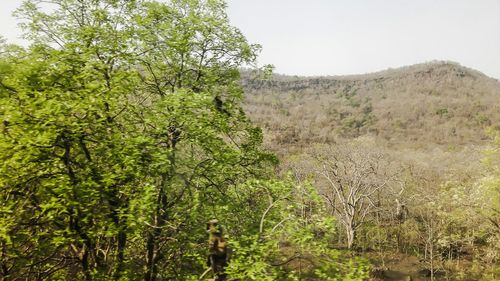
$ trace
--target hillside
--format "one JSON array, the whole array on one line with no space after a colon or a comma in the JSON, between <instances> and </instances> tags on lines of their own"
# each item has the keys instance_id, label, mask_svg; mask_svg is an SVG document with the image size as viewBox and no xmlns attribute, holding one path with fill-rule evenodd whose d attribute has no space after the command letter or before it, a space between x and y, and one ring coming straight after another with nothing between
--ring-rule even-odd
<instances>
[{"instance_id":1,"label":"hillside","mask_svg":"<svg viewBox=\"0 0 500 281\"><path fill-rule=\"evenodd\" d=\"M314 143L329 143L341 138L352 138L368 134L392 146L401 146L413 148L428 148L438 146L452 147L473 144L481 144L486 139L485 130L488 126L500 127L500 82L479 72L454 63L437 61L362 75L314 77L306 77L275 75L269 80L255 79L249 71L242 74L242 84L246 93L244 108L252 120L264 128L266 139L266 143L273 148L299 148Z\"/></svg>"},{"instance_id":2,"label":"hillside","mask_svg":"<svg viewBox=\"0 0 500 281\"><path fill-rule=\"evenodd\" d=\"M472 69L450 62L432 62L367 74L343 76L306 77L275 75L269 80L258 79L256 74L244 70L241 80L245 93L244 109L249 117L264 130L265 144L281 159L278 173L292 176L299 183L312 181L316 189L326 200L329 212L333 213L338 221L348 218L366 220L353 227L359 233L355 240L358 254L370 260L371 265L370 280L462 280L462 276L468 276L468 280L499 280L498 274L492 272L498 268L498 246L500 218L497 211L488 212L488 223L482 217L485 209L496 210L500 198L498 192L497 167L490 161L497 161L499 139L492 143L492 128L500 131L500 82ZM492 244L481 245L475 237L480 227L490 234ZM353 211L360 198L367 198L374 210ZM343 228L350 223L337 224L338 239L349 242L350 233ZM471 270L474 260L480 260L484 267L478 271ZM383 188L377 189L377 182L383 182ZM360 188L362 181L368 184Z\"/></svg>"}]
</instances>

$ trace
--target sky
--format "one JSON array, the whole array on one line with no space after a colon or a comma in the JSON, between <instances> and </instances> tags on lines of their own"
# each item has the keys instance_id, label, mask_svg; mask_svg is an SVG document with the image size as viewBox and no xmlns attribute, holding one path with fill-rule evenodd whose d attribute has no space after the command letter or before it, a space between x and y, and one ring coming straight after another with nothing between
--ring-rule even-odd
<instances>
[{"instance_id":1,"label":"sky","mask_svg":"<svg viewBox=\"0 0 500 281\"><path fill-rule=\"evenodd\" d=\"M274 64L278 73L301 75L332 75L359 74L435 60L450 60L475 69L495 78L500 79L500 0L228 0L228 14L233 25L239 28L249 41L261 44L263 48L259 62Z\"/></svg>"},{"instance_id":2,"label":"sky","mask_svg":"<svg viewBox=\"0 0 500 281\"><path fill-rule=\"evenodd\" d=\"M435 60L450 60L478 70L492 77L500 79L500 0L227 0L229 17L232 24L240 29L250 42L261 44L263 49L259 57L259 64L273 64L276 68L274 72L293 75L333 75L360 74ZM16 20L11 16L12 12L23 0L0 0L0 34L12 43L21 43L19 30L16 25Z\"/></svg>"}]
</instances>

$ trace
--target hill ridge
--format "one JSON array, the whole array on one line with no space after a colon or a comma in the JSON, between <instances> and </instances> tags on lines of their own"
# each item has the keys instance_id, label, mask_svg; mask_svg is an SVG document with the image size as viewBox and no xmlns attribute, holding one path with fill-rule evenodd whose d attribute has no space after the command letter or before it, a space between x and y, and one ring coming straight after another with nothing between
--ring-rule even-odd
<instances>
[{"instance_id":1,"label":"hill ridge","mask_svg":"<svg viewBox=\"0 0 500 281\"><path fill-rule=\"evenodd\" d=\"M364 75L344 76L340 79L336 76L307 77L275 75L269 80L254 79L249 71L243 73L241 82L245 92L244 108L251 119L264 129L269 145L288 146L304 146L313 143L331 142L339 138L351 138L366 135L371 135L391 143L416 146L481 144L486 140L485 129L491 126L500 128L500 82L479 72L456 63L443 61L418 64Z\"/></svg>"},{"instance_id":2,"label":"hill ridge","mask_svg":"<svg viewBox=\"0 0 500 281\"><path fill-rule=\"evenodd\" d=\"M298 75L277 73L273 73L272 80L288 80L320 79L339 80L362 80L370 78L376 78L401 75L403 71L412 73L428 71L437 68L448 68L448 71L453 71L467 75L478 77L484 77L498 82L498 79L489 76L475 69L462 65L458 62L446 60L433 60L425 62L408 65L405 65L393 68L391 67L386 69L370 72L357 74L335 75ZM249 71L244 68L243 73L245 78L249 78Z\"/></svg>"}]
</instances>

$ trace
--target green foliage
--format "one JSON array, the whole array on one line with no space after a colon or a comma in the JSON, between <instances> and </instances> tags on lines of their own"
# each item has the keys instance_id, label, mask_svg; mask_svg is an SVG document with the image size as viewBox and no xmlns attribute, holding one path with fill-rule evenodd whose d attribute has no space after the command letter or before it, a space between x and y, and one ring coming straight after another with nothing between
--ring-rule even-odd
<instances>
[{"instance_id":1,"label":"green foliage","mask_svg":"<svg viewBox=\"0 0 500 281\"><path fill-rule=\"evenodd\" d=\"M56 0L50 2L48 11L40 8L41 0L28 0L17 12L24 21L26 37L33 41L28 49L1 44L0 61L0 158L2 162L0 169L0 276L6 279L103 280L195 280L206 268L205 221L216 216L223 224L235 254L228 271L232 276L247 280L298 279L295 268L275 265L286 253L280 243L292 243L292 248L317 258L327 256L319 265L318 276L362 275L347 264L334 271L324 266L339 257L338 251L329 249L325 233L332 234L332 222L319 216L319 208L299 215L298 210L321 206L312 188L300 193L308 205L295 204L298 188L285 182L270 179L276 158L261 148L262 132L248 121L239 104L242 96L238 68L245 64L253 64L260 46L249 44L237 29L229 25L223 1L178 0L169 2L112 0Z\"/></svg>"},{"instance_id":2,"label":"green foliage","mask_svg":"<svg viewBox=\"0 0 500 281\"><path fill-rule=\"evenodd\" d=\"M176 266L187 270L187 264L194 262L202 247L197 241L204 238L202 225L208 216L204 208L228 203L223 191L250 177L265 176L268 164L274 163L274 157L259 148L262 138L261 131L249 123L239 107L238 66L254 59L257 46L249 45L239 32L228 25L223 2L176 1L166 4L150 1L61 1L52 1L53 12L46 13L37 8L40 1L27 1L17 13L25 17L26 34L35 41L28 50L3 48L0 67L2 132L0 139L2 165L1 228L3 276L30 278L34 275L82 279L115 278L139 279L145 266L147 278L180 278L169 273ZM146 264L137 264L134 260L146 260ZM187 253L178 256L179 248ZM199 57L199 51L207 53Z\"/></svg>"},{"instance_id":3,"label":"green foliage","mask_svg":"<svg viewBox=\"0 0 500 281\"><path fill-rule=\"evenodd\" d=\"M435 110L435 114L440 116L441 117L442 117L448 114L448 109L446 108L439 108Z\"/></svg>"},{"instance_id":4,"label":"green foliage","mask_svg":"<svg viewBox=\"0 0 500 281\"><path fill-rule=\"evenodd\" d=\"M234 256L226 272L233 278L238 278L238 280L283 280L285 274L277 267L273 267L266 259L270 258L279 251L277 241L261 241L258 236L248 237L240 236L237 241L231 243L231 246L234 251Z\"/></svg>"},{"instance_id":5,"label":"green foliage","mask_svg":"<svg viewBox=\"0 0 500 281\"><path fill-rule=\"evenodd\" d=\"M283 182L267 183L266 190L271 194L275 194L270 199L266 208L257 213L262 214L260 223L261 225L259 233L239 240L234 246L236 259L231 262L228 270L231 276L243 280L308 280L364 280L368 273L368 265L366 261L360 258L352 258L345 252L332 248L332 243L335 238L335 220L331 217L325 215L324 205L321 198L310 184L294 184Z\"/></svg>"}]
</instances>

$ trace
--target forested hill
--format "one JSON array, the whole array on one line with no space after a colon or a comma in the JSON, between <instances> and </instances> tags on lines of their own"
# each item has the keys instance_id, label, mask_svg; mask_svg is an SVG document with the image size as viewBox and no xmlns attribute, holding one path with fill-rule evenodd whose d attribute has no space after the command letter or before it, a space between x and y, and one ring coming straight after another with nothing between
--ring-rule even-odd
<instances>
[{"instance_id":1,"label":"forested hill","mask_svg":"<svg viewBox=\"0 0 500 281\"><path fill-rule=\"evenodd\" d=\"M456 63L439 61L415 65L363 75L312 77L306 77L275 75L269 80L257 79L251 72L242 72L242 83L246 92L245 109L248 115L265 130L266 142L272 146L302 147L311 143L329 143L338 138L350 138L368 134L393 145L401 145L413 147L428 147L438 145L455 146L481 143L486 139L485 127L500 127L500 82L472 69L464 67Z\"/></svg>"}]
</instances>

